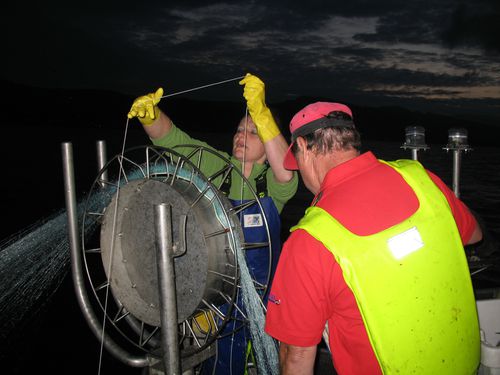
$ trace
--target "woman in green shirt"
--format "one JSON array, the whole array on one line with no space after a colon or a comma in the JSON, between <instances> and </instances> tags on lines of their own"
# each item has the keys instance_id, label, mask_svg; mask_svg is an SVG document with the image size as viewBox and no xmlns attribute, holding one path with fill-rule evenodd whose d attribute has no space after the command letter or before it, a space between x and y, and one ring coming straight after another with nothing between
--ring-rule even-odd
<instances>
[{"instance_id":1,"label":"woman in green shirt","mask_svg":"<svg viewBox=\"0 0 500 375\"><path fill-rule=\"evenodd\" d=\"M262 207L265 213L271 237L273 259L269 259L267 249L253 249L246 253L247 264L254 279L261 284L266 284L269 265L271 261L271 279L274 272L281 247L280 234L281 230L279 214L288 200L292 198L298 187L298 177L296 172L284 169L283 162L288 146L265 102L264 84L258 77L249 74L239 83L244 86L244 94L250 115L241 119L233 137L232 155L218 151L223 156L231 161L243 174L257 193ZM169 148L185 144L205 146L214 149L206 143L191 137L175 125L167 115L159 109L158 104L163 95L163 89L159 88L156 92L136 98L128 115L129 119L137 116L154 145ZM229 373L236 374L243 374L245 369L245 354L247 345L246 330L238 330L233 337L229 336L218 341L217 374ZM259 208L254 205L242 211L245 218L241 223L246 242L268 242L267 236ZM226 194L234 205L253 198L252 192L242 186L242 179L234 169L229 178L230 182ZM225 161L207 152L202 159L200 169L206 176L211 176L224 167ZM187 155L192 149L175 147L176 152Z\"/></svg>"}]
</instances>

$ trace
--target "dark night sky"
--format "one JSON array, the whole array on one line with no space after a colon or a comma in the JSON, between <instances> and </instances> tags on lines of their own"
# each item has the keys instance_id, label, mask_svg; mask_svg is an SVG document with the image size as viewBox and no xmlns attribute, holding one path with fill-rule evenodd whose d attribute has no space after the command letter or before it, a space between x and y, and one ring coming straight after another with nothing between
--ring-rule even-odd
<instances>
[{"instance_id":1,"label":"dark night sky","mask_svg":"<svg viewBox=\"0 0 500 375\"><path fill-rule=\"evenodd\" d=\"M317 96L368 106L402 106L406 108L448 114L467 114L498 124L500 119L500 2L496 0L457 1L453 0L381 1L354 0L350 1L235 1L231 2L171 1L70 2L57 0L50 2L7 2L1 13L2 54L0 79L41 87L106 89L137 96L162 86L166 94L240 76L250 71L266 81L268 101L281 101L299 96ZM241 90L235 82L191 94L200 98L241 100Z\"/></svg>"}]
</instances>

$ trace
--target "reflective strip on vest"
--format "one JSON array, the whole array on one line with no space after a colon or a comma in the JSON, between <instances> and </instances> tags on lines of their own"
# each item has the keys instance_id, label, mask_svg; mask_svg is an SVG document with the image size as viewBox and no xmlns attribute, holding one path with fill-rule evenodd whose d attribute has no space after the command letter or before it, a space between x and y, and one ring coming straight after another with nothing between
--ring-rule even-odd
<instances>
[{"instance_id":1,"label":"reflective strip on vest","mask_svg":"<svg viewBox=\"0 0 500 375\"><path fill-rule=\"evenodd\" d=\"M420 204L418 209L412 216L400 223L379 233L367 236L357 236L344 227L328 213L319 207L309 207L303 219L291 230L302 229L321 242L331 251L343 272L343 277L355 296L373 349L384 374L471 374L476 372L480 359L480 341L478 319L470 275L460 236L446 198L417 161L401 160L394 162L384 162L399 172L415 193Z\"/></svg>"}]
</instances>

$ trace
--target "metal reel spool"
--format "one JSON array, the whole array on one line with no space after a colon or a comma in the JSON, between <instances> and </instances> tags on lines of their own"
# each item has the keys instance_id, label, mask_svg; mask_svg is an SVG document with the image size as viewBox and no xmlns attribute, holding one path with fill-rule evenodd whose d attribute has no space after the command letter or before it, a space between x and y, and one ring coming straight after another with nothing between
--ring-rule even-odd
<instances>
[{"instance_id":1,"label":"metal reel spool","mask_svg":"<svg viewBox=\"0 0 500 375\"><path fill-rule=\"evenodd\" d=\"M238 285L238 268L236 251L242 251L245 246L237 212L212 183L214 176L206 178L190 160L173 150L150 146L128 149L123 156L117 155L101 170L90 191L84 214L82 235L84 261L89 281L97 302L114 328L128 343L144 352L159 353L158 339L160 322L154 235L154 205L165 202L172 205L173 233L174 246L185 250L182 255L175 257L176 286L181 355L188 356L204 349L216 339L229 320L236 300ZM208 322L212 316L218 322L206 329L194 317L201 314ZM85 236L85 227L100 226L100 236ZM209 149L193 148L191 155L200 161L204 152L216 153ZM106 302L106 288L109 284L114 304ZM223 175L235 167L226 159ZM225 304L230 306L225 314L218 307ZM104 181L101 176L108 176L108 182Z\"/></svg>"}]
</instances>

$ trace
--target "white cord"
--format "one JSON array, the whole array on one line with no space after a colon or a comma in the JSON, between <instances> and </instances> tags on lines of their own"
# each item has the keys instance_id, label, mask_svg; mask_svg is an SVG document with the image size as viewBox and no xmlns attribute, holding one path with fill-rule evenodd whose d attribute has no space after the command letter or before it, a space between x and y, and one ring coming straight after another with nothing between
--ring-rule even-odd
<instances>
[{"instance_id":1,"label":"white cord","mask_svg":"<svg viewBox=\"0 0 500 375\"><path fill-rule=\"evenodd\" d=\"M177 92L162 96L161 98L165 98L170 97L189 92L209 87L229 82L242 79L246 76L241 76L235 78L229 79L222 81L209 84L189 89Z\"/></svg>"},{"instance_id":2,"label":"white cord","mask_svg":"<svg viewBox=\"0 0 500 375\"><path fill-rule=\"evenodd\" d=\"M114 212L112 229L111 248L109 259L108 272L108 283L106 287L104 310L103 322L102 327L99 358L98 375L101 373L103 351L104 341L104 335L106 323L107 310L109 293L112 277L112 266L114 250L116 224L118 212L118 207L120 192L121 177L122 173L120 172L118 175L117 190L115 204L115 208ZM129 124L129 120L127 117L121 152L119 160L120 167L120 171L125 172L123 169L123 159L128 131Z\"/></svg>"},{"instance_id":3,"label":"white cord","mask_svg":"<svg viewBox=\"0 0 500 375\"><path fill-rule=\"evenodd\" d=\"M118 175L117 189L113 221L110 257L108 269L108 283L106 287L104 310L100 347L98 375L101 373L104 339L109 293L109 289L111 282L112 262L114 251L114 243L119 199L121 179L122 172L125 173L123 166L123 159L125 148L129 124L129 119L127 117L121 152L119 160L120 170L121 171ZM181 91L160 97L165 98L213 86L241 79L246 76L241 76L234 78L225 80ZM245 124L245 147L246 149L246 122ZM244 151L244 159L245 157L245 150Z\"/></svg>"}]
</instances>

